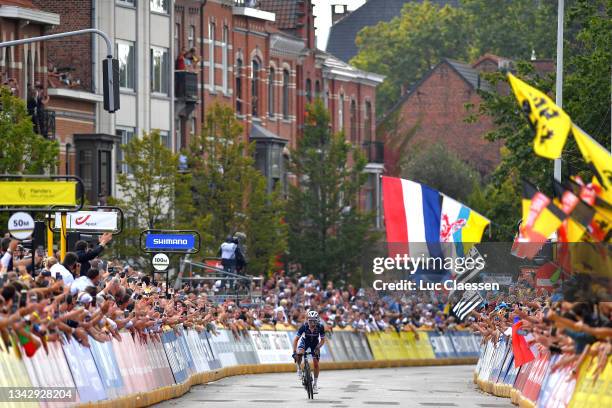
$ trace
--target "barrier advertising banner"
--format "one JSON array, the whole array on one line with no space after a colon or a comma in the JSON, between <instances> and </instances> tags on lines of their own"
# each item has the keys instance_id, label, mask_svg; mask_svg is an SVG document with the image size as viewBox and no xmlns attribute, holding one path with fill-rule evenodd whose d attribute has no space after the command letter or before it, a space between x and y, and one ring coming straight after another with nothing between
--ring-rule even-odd
<instances>
[{"instance_id":1,"label":"barrier advertising banner","mask_svg":"<svg viewBox=\"0 0 612 408\"><path fill-rule=\"evenodd\" d=\"M609 356L604 370L595 380L595 372L597 368L597 364L593 361L593 357L588 356L580 367L578 382L575 386L575 392L568 407L573 408L582 408L599 406L604 407L608 407L612 405L612 357Z\"/></svg>"},{"instance_id":2,"label":"barrier advertising banner","mask_svg":"<svg viewBox=\"0 0 612 408\"><path fill-rule=\"evenodd\" d=\"M289 336L286 331L268 332L249 331L256 352L260 363L293 363L292 355L293 351Z\"/></svg>"},{"instance_id":3,"label":"barrier advertising banner","mask_svg":"<svg viewBox=\"0 0 612 408\"><path fill-rule=\"evenodd\" d=\"M212 341L211 339L212 335L207 331L202 331L199 335L201 342L204 346L204 351L206 352L206 356L208 364L211 370L215 370L216 369L221 368L221 362L218 356L214 351L212 345Z\"/></svg>"},{"instance_id":4,"label":"barrier advertising banner","mask_svg":"<svg viewBox=\"0 0 612 408\"><path fill-rule=\"evenodd\" d=\"M221 362L221 367L226 367L233 366L238 364L236 357L232 349L233 338L231 332L227 330L222 329L217 331L218 334L212 334L211 340L211 344L214 352L217 357Z\"/></svg>"},{"instance_id":5,"label":"barrier advertising banner","mask_svg":"<svg viewBox=\"0 0 612 408\"><path fill-rule=\"evenodd\" d=\"M90 349L100 376L103 385L106 391L108 398L116 398L123 394L124 385L123 380L112 345L110 342L100 343L90 337L89 339L90 345Z\"/></svg>"},{"instance_id":6,"label":"barrier advertising banner","mask_svg":"<svg viewBox=\"0 0 612 408\"><path fill-rule=\"evenodd\" d=\"M209 371L210 367L208 363L208 358L207 352L204 344L200 339L197 332L190 330L186 332L186 339L189 350L190 349L193 359L196 371L197 372Z\"/></svg>"},{"instance_id":7,"label":"barrier advertising banner","mask_svg":"<svg viewBox=\"0 0 612 408\"><path fill-rule=\"evenodd\" d=\"M433 349L429 340L428 332L418 331L419 338L417 339L415 334L412 332L401 332L400 336L404 345L408 359L433 359L435 356Z\"/></svg>"},{"instance_id":8,"label":"barrier advertising banner","mask_svg":"<svg viewBox=\"0 0 612 408\"><path fill-rule=\"evenodd\" d=\"M453 343L448 335L435 332L429 332L429 339L435 354L435 358L445 358L456 357L457 355L453 346Z\"/></svg>"},{"instance_id":9,"label":"barrier advertising banner","mask_svg":"<svg viewBox=\"0 0 612 408\"><path fill-rule=\"evenodd\" d=\"M94 360L90 349L83 346L75 340L71 339L62 346L66 360L78 391L80 402L86 402L102 400L107 398L107 395Z\"/></svg>"},{"instance_id":10,"label":"barrier advertising banner","mask_svg":"<svg viewBox=\"0 0 612 408\"><path fill-rule=\"evenodd\" d=\"M334 361L347 361L351 358L345 347L344 342L339 334L344 332L337 330L339 331L330 332L326 335L327 337L328 347Z\"/></svg>"},{"instance_id":11,"label":"barrier advertising banner","mask_svg":"<svg viewBox=\"0 0 612 408\"><path fill-rule=\"evenodd\" d=\"M176 383L182 383L186 381L189 375L189 365L181 343L178 340L175 332L171 330L163 333L161 337L168 361Z\"/></svg>"}]
</instances>

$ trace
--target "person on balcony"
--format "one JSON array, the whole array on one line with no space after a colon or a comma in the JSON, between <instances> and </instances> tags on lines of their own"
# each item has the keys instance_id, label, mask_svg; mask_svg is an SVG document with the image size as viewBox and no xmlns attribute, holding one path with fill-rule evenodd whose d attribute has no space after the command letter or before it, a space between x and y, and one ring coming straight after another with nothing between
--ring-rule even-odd
<instances>
[{"instance_id":1,"label":"person on balcony","mask_svg":"<svg viewBox=\"0 0 612 408\"><path fill-rule=\"evenodd\" d=\"M178 71L182 71L186 70L186 60L185 62L187 52L185 48L182 48L178 55L176 60L175 63L175 70Z\"/></svg>"}]
</instances>

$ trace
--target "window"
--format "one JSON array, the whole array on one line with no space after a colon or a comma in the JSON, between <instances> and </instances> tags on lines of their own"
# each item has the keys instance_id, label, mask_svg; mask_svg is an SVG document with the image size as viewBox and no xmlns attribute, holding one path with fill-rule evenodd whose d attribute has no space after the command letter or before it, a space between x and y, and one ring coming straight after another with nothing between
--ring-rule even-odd
<instances>
[{"instance_id":1,"label":"window","mask_svg":"<svg viewBox=\"0 0 612 408\"><path fill-rule=\"evenodd\" d=\"M98 172L99 176L98 183L98 192L99 196L109 196L112 176L111 167L112 169L111 158L111 151L105 150L101 150L97 152L99 156L98 167Z\"/></svg>"},{"instance_id":2,"label":"window","mask_svg":"<svg viewBox=\"0 0 612 408\"><path fill-rule=\"evenodd\" d=\"M320 82L318 79L315 83L315 98L320 98L321 96L321 89Z\"/></svg>"},{"instance_id":3,"label":"window","mask_svg":"<svg viewBox=\"0 0 612 408\"><path fill-rule=\"evenodd\" d=\"M174 40L174 59L178 58L178 55L181 49L180 42L180 23L175 23Z\"/></svg>"},{"instance_id":4,"label":"window","mask_svg":"<svg viewBox=\"0 0 612 408\"><path fill-rule=\"evenodd\" d=\"M306 82L306 87L305 91L306 97L308 103L312 103L312 81L309 79L307 79Z\"/></svg>"},{"instance_id":5,"label":"window","mask_svg":"<svg viewBox=\"0 0 612 408\"><path fill-rule=\"evenodd\" d=\"M168 62L168 50L165 48L151 47L151 92L157 93L168 94L169 65Z\"/></svg>"},{"instance_id":6,"label":"window","mask_svg":"<svg viewBox=\"0 0 612 408\"><path fill-rule=\"evenodd\" d=\"M79 176L82 180L84 186L87 191L91 191L92 187L92 170L93 154L92 150L79 150Z\"/></svg>"},{"instance_id":7,"label":"window","mask_svg":"<svg viewBox=\"0 0 612 408\"><path fill-rule=\"evenodd\" d=\"M344 95L340 94L339 98L338 117L338 131L343 131L344 129Z\"/></svg>"},{"instance_id":8,"label":"window","mask_svg":"<svg viewBox=\"0 0 612 408\"><path fill-rule=\"evenodd\" d=\"M288 120L289 116L289 84L290 76L289 71L285 69L284 71L283 69L283 83L282 87L283 91L283 118Z\"/></svg>"},{"instance_id":9,"label":"window","mask_svg":"<svg viewBox=\"0 0 612 408\"><path fill-rule=\"evenodd\" d=\"M364 133L366 142L367 141L371 141L372 139L372 108L371 103L370 101L366 101L365 106L365 114L364 123L365 133Z\"/></svg>"},{"instance_id":10,"label":"window","mask_svg":"<svg viewBox=\"0 0 612 408\"><path fill-rule=\"evenodd\" d=\"M188 49L194 48L195 46L195 26L191 25L189 26L188 35Z\"/></svg>"},{"instance_id":11,"label":"window","mask_svg":"<svg viewBox=\"0 0 612 408\"><path fill-rule=\"evenodd\" d=\"M352 142L357 142L358 140L357 127L357 105L355 99L351 100L350 111L350 138Z\"/></svg>"},{"instance_id":12,"label":"window","mask_svg":"<svg viewBox=\"0 0 612 408\"><path fill-rule=\"evenodd\" d=\"M116 4L117 3L121 5L125 5L133 7L135 7L135 0L116 0Z\"/></svg>"},{"instance_id":13,"label":"window","mask_svg":"<svg viewBox=\"0 0 612 408\"><path fill-rule=\"evenodd\" d=\"M196 133L196 117L192 117L190 120L190 134L192 140Z\"/></svg>"},{"instance_id":14,"label":"window","mask_svg":"<svg viewBox=\"0 0 612 408\"><path fill-rule=\"evenodd\" d=\"M150 8L152 12L162 13L167 14L169 13L169 0L150 0Z\"/></svg>"},{"instance_id":15,"label":"window","mask_svg":"<svg viewBox=\"0 0 612 408\"><path fill-rule=\"evenodd\" d=\"M117 56L119 63L119 78L120 88L135 90L135 66L134 43L123 41L117 41Z\"/></svg>"},{"instance_id":16,"label":"window","mask_svg":"<svg viewBox=\"0 0 612 408\"><path fill-rule=\"evenodd\" d=\"M179 151L186 146L185 145L183 138L184 134L182 131L182 121L180 118L176 118L175 121L175 144L177 151Z\"/></svg>"},{"instance_id":17,"label":"window","mask_svg":"<svg viewBox=\"0 0 612 408\"><path fill-rule=\"evenodd\" d=\"M274 82L275 78L275 72L274 68L270 68L269 72L268 93L268 114L269 118L274 119L275 115L275 86Z\"/></svg>"},{"instance_id":18,"label":"window","mask_svg":"<svg viewBox=\"0 0 612 408\"><path fill-rule=\"evenodd\" d=\"M169 132L167 131L165 131L159 130L161 144L166 147L170 149L172 148L171 144L171 140L169 136Z\"/></svg>"},{"instance_id":19,"label":"window","mask_svg":"<svg viewBox=\"0 0 612 408\"><path fill-rule=\"evenodd\" d=\"M222 85L224 94L228 94L228 84L229 80L228 75L229 75L228 70L229 72L228 65L228 51L229 31L227 26L223 26L222 51L222 76L223 74L222 81Z\"/></svg>"},{"instance_id":20,"label":"window","mask_svg":"<svg viewBox=\"0 0 612 408\"><path fill-rule=\"evenodd\" d=\"M252 62L252 70L251 93L252 99L251 103L252 107L252 117L259 117L259 97L260 77L259 79L260 73L260 65L259 60L255 59Z\"/></svg>"},{"instance_id":21,"label":"window","mask_svg":"<svg viewBox=\"0 0 612 408\"><path fill-rule=\"evenodd\" d=\"M214 93L215 91L215 31L215 24L210 22L209 27L209 80L210 92Z\"/></svg>"},{"instance_id":22,"label":"window","mask_svg":"<svg viewBox=\"0 0 612 408\"><path fill-rule=\"evenodd\" d=\"M235 88L236 96L236 110L237 114L242 114L242 61L239 57L236 62L236 71L235 78L236 84L235 83L236 90Z\"/></svg>"},{"instance_id":23,"label":"window","mask_svg":"<svg viewBox=\"0 0 612 408\"><path fill-rule=\"evenodd\" d=\"M120 145L117 146L116 152L117 152L116 159L117 173L123 173L130 174L131 170L128 165L123 161L125 160L122 146L127 144L134 138L135 130L134 128L122 128L116 127L116 136L119 136L121 139Z\"/></svg>"}]
</instances>

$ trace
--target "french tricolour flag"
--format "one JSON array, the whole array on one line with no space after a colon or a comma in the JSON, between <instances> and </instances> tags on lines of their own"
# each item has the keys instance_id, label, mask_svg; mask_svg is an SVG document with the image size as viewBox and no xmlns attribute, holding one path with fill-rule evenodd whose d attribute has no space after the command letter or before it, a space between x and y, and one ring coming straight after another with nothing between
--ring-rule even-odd
<instances>
[{"instance_id":1,"label":"french tricolour flag","mask_svg":"<svg viewBox=\"0 0 612 408\"><path fill-rule=\"evenodd\" d=\"M442 197L439 192L424 185L404 179L382 176L384 210L387 240L389 247L389 256L402 255L406 254L413 257L432 257L443 256L440 244L441 199Z\"/></svg>"}]
</instances>

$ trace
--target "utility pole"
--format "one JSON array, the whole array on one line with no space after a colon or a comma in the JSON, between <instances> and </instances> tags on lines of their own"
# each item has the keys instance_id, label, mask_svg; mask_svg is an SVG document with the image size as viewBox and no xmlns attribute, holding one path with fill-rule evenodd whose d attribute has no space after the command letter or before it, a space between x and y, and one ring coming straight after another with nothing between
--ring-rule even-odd
<instances>
[{"instance_id":1,"label":"utility pole","mask_svg":"<svg viewBox=\"0 0 612 408\"><path fill-rule=\"evenodd\" d=\"M111 113L120 109L119 84L119 67L118 60L113 58L113 47L112 42L106 33L96 29L85 29L75 31L59 33L4 42L0 42L0 48L13 46L36 42L44 41L90 33L97 34L103 37L107 46L107 56L103 63L103 77L104 109Z\"/></svg>"},{"instance_id":2,"label":"utility pole","mask_svg":"<svg viewBox=\"0 0 612 408\"><path fill-rule=\"evenodd\" d=\"M563 90L562 88L563 82L563 42L564 20L564 0L558 0L558 10L557 33L556 71L556 80L555 103L562 109ZM554 179L561 182L562 174L562 159L560 157L554 160Z\"/></svg>"}]
</instances>

